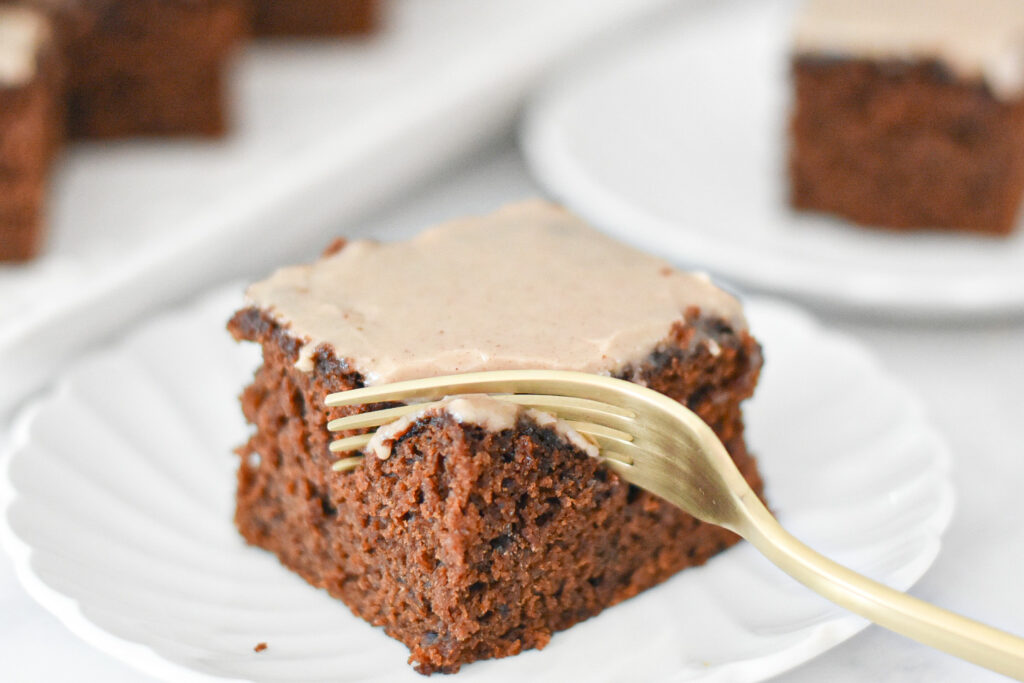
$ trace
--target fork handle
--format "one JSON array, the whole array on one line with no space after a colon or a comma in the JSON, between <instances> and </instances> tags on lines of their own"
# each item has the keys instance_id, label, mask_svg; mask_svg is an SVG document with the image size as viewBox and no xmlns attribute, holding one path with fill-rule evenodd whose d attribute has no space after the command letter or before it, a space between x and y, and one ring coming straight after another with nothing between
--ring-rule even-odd
<instances>
[{"instance_id":1,"label":"fork handle","mask_svg":"<svg viewBox=\"0 0 1024 683\"><path fill-rule=\"evenodd\" d=\"M1024 639L920 600L861 575L829 559L813 550L788 533L756 498L743 501L749 516L733 529L751 543L764 555L786 573L829 600L888 629L981 666L1019 680L1024 680Z\"/></svg>"}]
</instances>

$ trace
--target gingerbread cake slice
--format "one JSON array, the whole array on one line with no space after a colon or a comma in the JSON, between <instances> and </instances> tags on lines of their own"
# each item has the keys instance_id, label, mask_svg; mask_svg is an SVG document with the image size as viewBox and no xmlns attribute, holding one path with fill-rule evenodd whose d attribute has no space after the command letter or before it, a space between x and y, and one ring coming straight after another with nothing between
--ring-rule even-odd
<instances>
[{"instance_id":1,"label":"gingerbread cake slice","mask_svg":"<svg viewBox=\"0 0 1024 683\"><path fill-rule=\"evenodd\" d=\"M51 160L61 139L60 69L50 24L43 14L25 7L0 5L0 261L23 261L32 258L40 249L45 235L44 208Z\"/></svg>"},{"instance_id":2,"label":"gingerbread cake slice","mask_svg":"<svg viewBox=\"0 0 1024 683\"><path fill-rule=\"evenodd\" d=\"M72 137L107 138L165 135L219 136L227 130L226 72L232 54L246 34L249 12L246 0L24 0L46 9L54 19L68 66L68 130Z\"/></svg>"},{"instance_id":3,"label":"gingerbread cake slice","mask_svg":"<svg viewBox=\"0 0 1024 683\"><path fill-rule=\"evenodd\" d=\"M1005 235L1016 227L1024 188L1024 2L1014 0L809 0L797 20L792 68L795 89L790 158L791 202L795 208L833 213L858 223L895 229L936 228Z\"/></svg>"},{"instance_id":4,"label":"gingerbread cake slice","mask_svg":"<svg viewBox=\"0 0 1024 683\"><path fill-rule=\"evenodd\" d=\"M699 565L738 540L731 532L700 522L658 498L623 481L599 463L592 444L555 417L481 396L462 396L380 428L366 448L363 463L352 471L333 472L329 442L341 435L328 432L327 421L376 406L325 408L324 399L331 392L413 378L491 369L548 368L608 374L644 384L686 404L716 431L748 482L760 492L761 480L744 440L741 402L752 394L761 368L760 347L748 331L739 302L701 276L677 271L664 262L614 242L555 205L534 200L506 207L490 215L445 223L403 243L338 242L316 263L285 268L248 288L248 303L228 324L234 337L262 344L263 362L240 400L255 433L239 451L236 523L246 541L276 553L282 563L409 647L411 661L421 673L457 671L462 664L545 646L554 632L565 629L692 566Z\"/></svg>"},{"instance_id":5,"label":"gingerbread cake slice","mask_svg":"<svg viewBox=\"0 0 1024 683\"><path fill-rule=\"evenodd\" d=\"M253 0L253 30L257 36L291 37L298 36L310 37L315 36L361 35L372 33L379 27L383 4L378 0Z\"/></svg>"}]
</instances>

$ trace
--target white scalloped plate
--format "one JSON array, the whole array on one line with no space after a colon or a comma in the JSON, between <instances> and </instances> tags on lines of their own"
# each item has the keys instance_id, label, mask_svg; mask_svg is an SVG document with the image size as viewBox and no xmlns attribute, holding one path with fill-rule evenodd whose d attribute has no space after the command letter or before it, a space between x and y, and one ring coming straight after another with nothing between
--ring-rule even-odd
<instances>
[{"instance_id":1,"label":"white scalloped plate","mask_svg":"<svg viewBox=\"0 0 1024 683\"><path fill-rule=\"evenodd\" d=\"M233 448L248 433L234 398L258 361L255 348L236 346L224 330L225 320L240 301L239 286L216 292L185 309L153 320L122 342L78 364L53 392L21 417L6 474L9 497L3 536L27 591L82 638L138 668L169 681L206 681L237 678L259 681L423 681L406 665L407 649L351 615L345 606L303 583L268 554L245 546L232 527ZM844 563L905 590L932 564L953 507L946 447L927 422L915 397L888 376L860 345L825 330L794 307L766 300L751 300L747 307L752 327L765 346L767 363L758 395L747 408L750 444L760 458L770 501L783 523L799 536ZM793 667L849 637L867 624L818 599L742 544L711 561L555 637L545 650L464 667L459 681L757 681ZM259 654L252 649L261 641L269 647Z\"/></svg>"},{"instance_id":2,"label":"white scalloped plate","mask_svg":"<svg viewBox=\"0 0 1024 683\"><path fill-rule=\"evenodd\" d=\"M722 0L706 3L579 65L546 86L530 105L521 133L522 145L533 172L549 192L596 225L636 245L687 265L698 265L746 286L780 293L814 304L876 314L936 317L1024 314L1024 224L1008 239L933 232L902 234L866 228L823 216L794 212L788 208L785 163L789 101L788 56L790 27L798 0Z\"/></svg>"}]
</instances>

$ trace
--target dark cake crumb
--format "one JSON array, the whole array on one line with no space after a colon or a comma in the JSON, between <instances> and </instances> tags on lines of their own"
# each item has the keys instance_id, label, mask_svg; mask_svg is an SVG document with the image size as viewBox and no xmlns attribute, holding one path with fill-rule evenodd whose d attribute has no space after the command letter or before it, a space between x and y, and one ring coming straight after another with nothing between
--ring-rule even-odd
<instances>
[{"instance_id":1,"label":"dark cake crumb","mask_svg":"<svg viewBox=\"0 0 1024 683\"><path fill-rule=\"evenodd\" d=\"M252 0L254 9L253 24L254 32L260 36L309 36L362 35L372 33L380 26L382 9L382 0Z\"/></svg>"},{"instance_id":2,"label":"dark cake crumb","mask_svg":"<svg viewBox=\"0 0 1024 683\"><path fill-rule=\"evenodd\" d=\"M261 642L253 647L254 652L259 653L265 651L268 647L267 642Z\"/></svg>"},{"instance_id":3,"label":"dark cake crumb","mask_svg":"<svg viewBox=\"0 0 1024 683\"><path fill-rule=\"evenodd\" d=\"M947 67L933 60L917 61L822 58L802 55L794 60L795 106L791 119L790 196L793 207L836 214L860 224L902 230L929 228L1006 235L1015 228L1024 191L1024 98L1007 101L997 99L984 83L954 78Z\"/></svg>"}]
</instances>

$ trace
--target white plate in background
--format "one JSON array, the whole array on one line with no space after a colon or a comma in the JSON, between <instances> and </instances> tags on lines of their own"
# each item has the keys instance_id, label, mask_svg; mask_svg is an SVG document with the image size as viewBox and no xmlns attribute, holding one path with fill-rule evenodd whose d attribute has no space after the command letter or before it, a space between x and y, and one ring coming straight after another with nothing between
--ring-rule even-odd
<instances>
[{"instance_id":1,"label":"white plate in background","mask_svg":"<svg viewBox=\"0 0 1024 683\"><path fill-rule=\"evenodd\" d=\"M889 318L987 316L1024 313L1024 226L1008 239L929 232L900 234L864 228L820 215L799 214L788 209L785 162L789 100L788 46L796 0L723 0L666 23L562 74L533 99L520 134L532 171L551 194L604 230L684 265L706 268L739 284L791 296L819 307L880 314Z\"/></svg>"},{"instance_id":2,"label":"white plate in background","mask_svg":"<svg viewBox=\"0 0 1024 683\"><path fill-rule=\"evenodd\" d=\"M382 32L364 40L259 41L246 46L231 84L235 99L233 132L223 141L150 140L75 144L59 156L53 177L50 239L41 258L25 265L0 265L0 413L54 375L69 357L139 316L215 284L313 255L346 225L510 126L523 97L546 69L566 54L605 33L669 4L669 0L452 0L394 0Z\"/></svg>"},{"instance_id":3,"label":"white plate in background","mask_svg":"<svg viewBox=\"0 0 1024 683\"><path fill-rule=\"evenodd\" d=\"M254 345L236 346L223 326L241 300L239 284L152 320L120 342L77 363L51 393L22 415L1 487L9 489L0 534L29 593L83 639L147 673L175 683L236 678L257 681L423 681L406 663L407 650L283 568L271 554L245 546L232 525L235 457L230 453L248 434L235 397L259 360ZM786 528L830 556L901 590L910 587L934 561L953 506L946 447L923 414L919 401L886 373L860 344L825 329L796 308L757 298L745 305L752 329L764 345L767 362L756 397L747 405L748 438L766 479L768 500ZM759 681L800 664L860 631L867 623L828 604L779 571L745 544L560 634L544 650L465 666L457 679L463 681ZM269 649L255 654L253 647L262 641Z\"/></svg>"}]
</instances>

